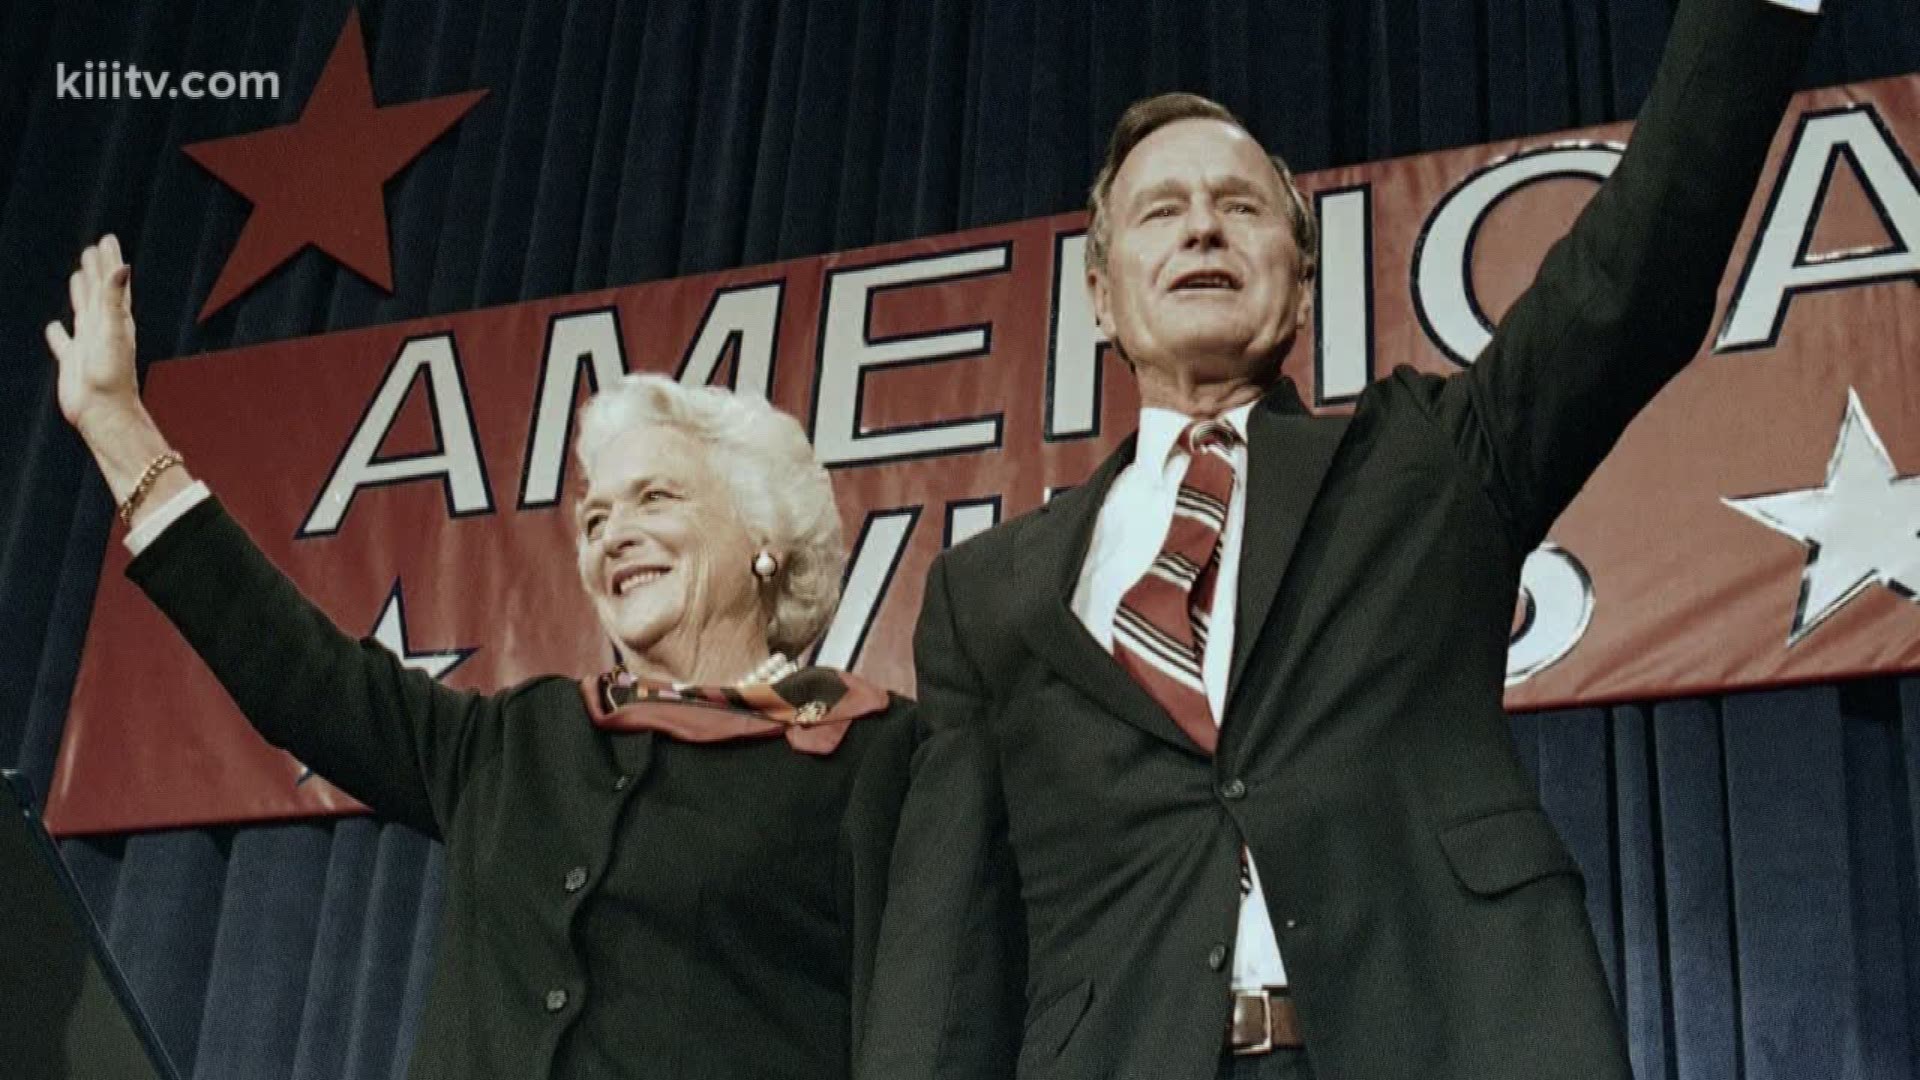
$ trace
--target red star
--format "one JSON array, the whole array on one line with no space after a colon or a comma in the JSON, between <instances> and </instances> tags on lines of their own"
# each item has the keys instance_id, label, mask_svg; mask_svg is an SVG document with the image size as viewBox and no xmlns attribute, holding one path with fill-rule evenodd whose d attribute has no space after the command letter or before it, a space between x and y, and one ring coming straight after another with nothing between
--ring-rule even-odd
<instances>
[{"instance_id":1,"label":"red star","mask_svg":"<svg viewBox=\"0 0 1920 1080\"><path fill-rule=\"evenodd\" d=\"M197 319L203 321L311 244L390 293L392 276L383 185L456 122L487 92L480 90L387 107L374 104L358 11L352 11L297 123L184 146L184 153L253 203L253 210Z\"/></svg>"}]
</instances>

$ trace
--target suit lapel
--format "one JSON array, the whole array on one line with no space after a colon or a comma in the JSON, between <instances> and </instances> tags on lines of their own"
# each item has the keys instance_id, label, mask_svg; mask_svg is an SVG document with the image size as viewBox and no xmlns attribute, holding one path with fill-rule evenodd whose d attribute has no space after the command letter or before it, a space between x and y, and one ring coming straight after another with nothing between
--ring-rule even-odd
<instances>
[{"instance_id":1,"label":"suit lapel","mask_svg":"<svg viewBox=\"0 0 1920 1080\"><path fill-rule=\"evenodd\" d=\"M1249 467L1245 523L1243 527L1233 654L1228 694L1229 710L1245 669L1246 661L1265 622L1317 494L1347 426L1346 420L1314 418L1301 404L1290 382L1283 381L1250 412L1248 426Z\"/></svg>"},{"instance_id":2,"label":"suit lapel","mask_svg":"<svg viewBox=\"0 0 1920 1080\"><path fill-rule=\"evenodd\" d=\"M1114 478L1134 457L1136 438L1130 435L1084 484L1047 504L1041 511L1016 571L1015 594L1024 606L1017 619L1024 637L1036 656L1105 711L1190 752L1203 753L1157 702L1126 673L1072 612L1070 601L1088 550L1098 513Z\"/></svg>"}]
</instances>

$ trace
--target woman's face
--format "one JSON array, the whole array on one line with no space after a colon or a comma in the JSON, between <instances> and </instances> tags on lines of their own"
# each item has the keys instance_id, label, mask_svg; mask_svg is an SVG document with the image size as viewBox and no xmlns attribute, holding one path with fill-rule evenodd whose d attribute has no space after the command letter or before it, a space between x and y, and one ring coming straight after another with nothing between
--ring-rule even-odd
<instances>
[{"instance_id":1,"label":"woman's face","mask_svg":"<svg viewBox=\"0 0 1920 1080\"><path fill-rule=\"evenodd\" d=\"M682 680L694 680L701 656L720 656L758 645L764 656L766 620L750 565L759 547L738 518L724 481L707 459L704 443L674 427L653 426L629 430L607 440L584 459L587 489L576 509L578 571L603 628L613 639L627 668L638 673L666 672Z\"/></svg>"}]
</instances>

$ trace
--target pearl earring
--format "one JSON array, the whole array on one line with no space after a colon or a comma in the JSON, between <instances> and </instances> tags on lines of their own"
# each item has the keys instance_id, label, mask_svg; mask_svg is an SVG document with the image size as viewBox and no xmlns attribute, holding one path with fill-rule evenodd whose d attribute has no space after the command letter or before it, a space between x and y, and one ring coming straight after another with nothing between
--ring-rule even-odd
<instances>
[{"instance_id":1,"label":"pearl earring","mask_svg":"<svg viewBox=\"0 0 1920 1080\"><path fill-rule=\"evenodd\" d=\"M773 554L763 549L755 557L752 562L751 567L753 574L763 582L771 581L779 569L779 562Z\"/></svg>"}]
</instances>

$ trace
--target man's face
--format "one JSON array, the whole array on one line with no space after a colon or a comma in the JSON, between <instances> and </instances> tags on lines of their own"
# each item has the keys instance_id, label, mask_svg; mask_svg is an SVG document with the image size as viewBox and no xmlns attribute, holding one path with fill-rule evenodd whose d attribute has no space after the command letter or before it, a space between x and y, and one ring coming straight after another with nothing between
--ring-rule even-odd
<instances>
[{"instance_id":1,"label":"man's face","mask_svg":"<svg viewBox=\"0 0 1920 1080\"><path fill-rule=\"evenodd\" d=\"M656 426L627 430L607 440L584 461L587 489L576 509L578 571L601 624L627 662L638 658L660 664L693 657L708 634L723 627L765 625L749 565L756 549L734 509L726 487L697 440L674 427Z\"/></svg>"},{"instance_id":2,"label":"man's face","mask_svg":"<svg viewBox=\"0 0 1920 1080\"><path fill-rule=\"evenodd\" d=\"M1107 200L1108 243L1105 269L1089 269L1088 284L1098 325L1141 372L1179 373L1203 383L1250 377L1276 364L1308 315L1311 293L1300 279L1301 260L1287 212L1286 196L1274 165L1250 135L1227 122L1201 118L1171 122L1144 138L1122 162Z\"/></svg>"}]
</instances>

